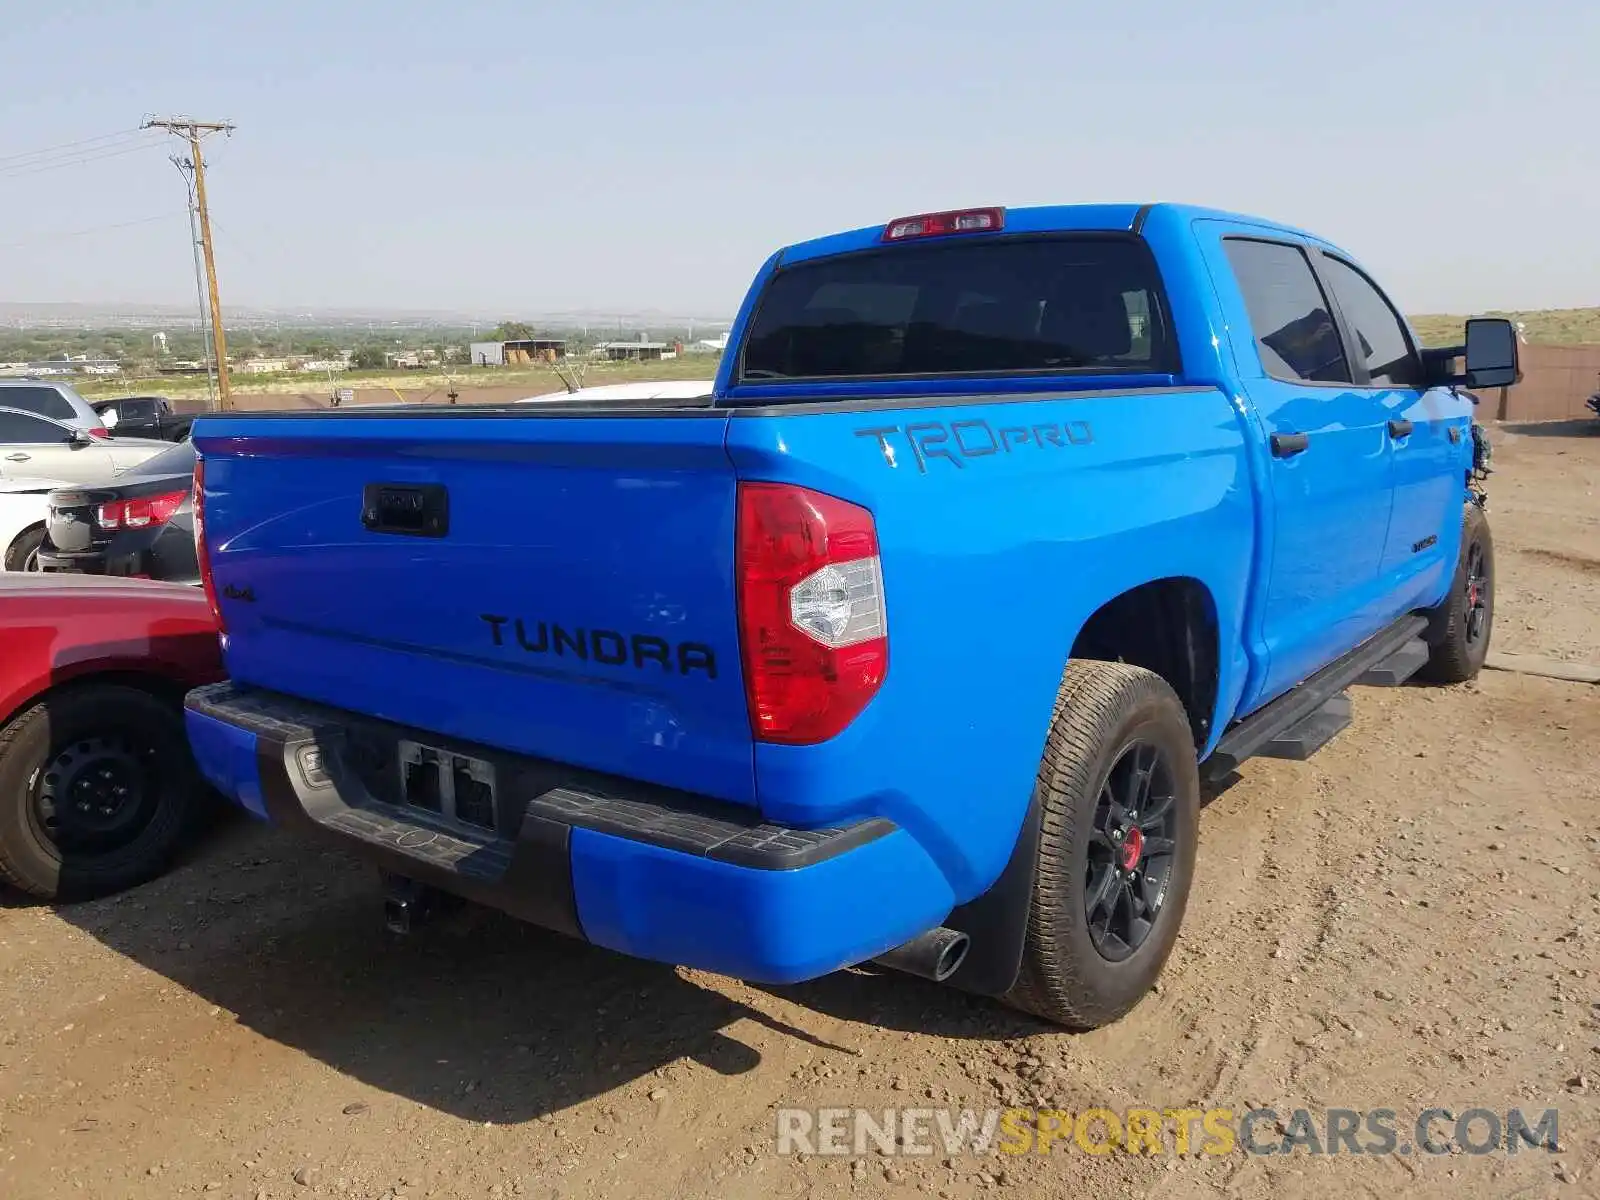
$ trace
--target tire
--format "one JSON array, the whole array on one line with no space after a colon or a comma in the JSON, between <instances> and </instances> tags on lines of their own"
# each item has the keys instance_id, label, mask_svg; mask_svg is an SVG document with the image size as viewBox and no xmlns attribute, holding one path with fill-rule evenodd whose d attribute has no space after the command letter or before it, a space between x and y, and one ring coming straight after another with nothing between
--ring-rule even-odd
<instances>
[{"instance_id":1,"label":"tire","mask_svg":"<svg viewBox=\"0 0 1600 1200\"><path fill-rule=\"evenodd\" d=\"M1200 792L1195 747L1188 715L1172 688L1155 673L1121 663L1070 661L1064 673L1035 789L1042 821L1021 972L1004 1002L1065 1027L1085 1031L1111 1022L1133 1009L1153 986L1174 946L1187 902L1196 859ZM1136 769L1146 778L1145 799L1150 805L1139 821L1145 858L1138 863L1138 884L1124 884L1127 874L1114 874L1123 854L1140 848L1116 838L1110 791L1126 797ZM1135 946L1115 934L1115 925L1133 933L1135 888L1147 904L1154 899L1158 911ZM1110 888L1111 906L1090 904L1090 886Z\"/></svg>"},{"instance_id":2,"label":"tire","mask_svg":"<svg viewBox=\"0 0 1600 1200\"><path fill-rule=\"evenodd\" d=\"M201 784L188 747L181 713L152 694L124 685L88 684L67 688L29 707L0 731L0 878L36 897L51 900L83 899L118 892L161 874L190 827L200 803Z\"/></svg>"},{"instance_id":3,"label":"tire","mask_svg":"<svg viewBox=\"0 0 1600 1200\"><path fill-rule=\"evenodd\" d=\"M46 534L43 526L27 529L15 539L5 553L3 566L6 571L38 571L37 554Z\"/></svg>"},{"instance_id":4,"label":"tire","mask_svg":"<svg viewBox=\"0 0 1600 1200\"><path fill-rule=\"evenodd\" d=\"M1487 516L1477 504L1466 505L1460 554L1449 594L1429 615L1431 621L1425 635L1430 651L1429 660L1418 673L1418 679L1444 684L1461 683L1477 677L1488 654L1492 633L1494 609L1494 548Z\"/></svg>"}]
</instances>

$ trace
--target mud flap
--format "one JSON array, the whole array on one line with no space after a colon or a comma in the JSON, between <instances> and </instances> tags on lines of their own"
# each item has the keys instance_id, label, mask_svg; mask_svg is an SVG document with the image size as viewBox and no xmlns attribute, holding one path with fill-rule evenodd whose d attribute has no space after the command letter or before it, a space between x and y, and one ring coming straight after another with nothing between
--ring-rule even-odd
<instances>
[{"instance_id":1,"label":"mud flap","mask_svg":"<svg viewBox=\"0 0 1600 1200\"><path fill-rule=\"evenodd\" d=\"M1031 798L1011 856L1002 873L988 891L954 910L945 922L946 927L966 933L971 941L961 966L944 983L974 994L1000 997L1011 990L1019 976L1033 894L1041 820L1039 800L1036 793Z\"/></svg>"}]
</instances>

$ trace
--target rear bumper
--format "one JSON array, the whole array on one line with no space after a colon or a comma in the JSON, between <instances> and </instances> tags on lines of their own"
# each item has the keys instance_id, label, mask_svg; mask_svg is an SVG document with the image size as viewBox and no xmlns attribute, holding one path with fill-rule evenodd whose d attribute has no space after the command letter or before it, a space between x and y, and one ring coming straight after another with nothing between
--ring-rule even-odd
<instances>
[{"instance_id":1,"label":"rear bumper","mask_svg":"<svg viewBox=\"0 0 1600 1200\"><path fill-rule=\"evenodd\" d=\"M948 884L913 837L885 819L829 830L799 830L770 825L753 810L468 745L238 685L220 684L190 693L185 716L200 769L213 784L257 816L341 843L387 870L494 907L525 920L628 954L773 984L808 979L874 957L941 923L954 903ZM397 744L403 738L488 760L495 765L500 807L494 830L466 825L399 802Z\"/></svg>"},{"instance_id":2,"label":"rear bumper","mask_svg":"<svg viewBox=\"0 0 1600 1200\"><path fill-rule=\"evenodd\" d=\"M41 571L146 578L199 584L198 567L193 548L193 530L169 524L158 527L118 532L108 543L89 550L68 552L57 549L47 542L38 555Z\"/></svg>"}]
</instances>

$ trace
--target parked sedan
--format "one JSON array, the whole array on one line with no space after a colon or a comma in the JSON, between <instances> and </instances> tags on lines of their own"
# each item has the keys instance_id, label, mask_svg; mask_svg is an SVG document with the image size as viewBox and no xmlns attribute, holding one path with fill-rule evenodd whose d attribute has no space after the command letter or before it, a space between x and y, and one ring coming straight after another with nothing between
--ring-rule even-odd
<instances>
[{"instance_id":1,"label":"parked sedan","mask_svg":"<svg viewBox=\"0 0 1600 1200\"><path fill-rule=\"evenodd\" d=\"M39 569L46 571L159 579L187 583L200 582L194 544L192 491L195 454L192 443L185 441L100 485L61 487L48 494L45 539L38 552Z\"/></svg>"},{"instance_id":2,"label":"parked sedan","mask_svg":"<svg viewBox=\"0 0 1600 1200\"><path fill-rule=\"evenodd\" d=\"M50 490L61 485L60 481L38 480L0 481L0 568L10 571L38 571L37 552L43 541L48 508L47 497Z\"/></svg>"},{"instance_id":3,"label":"parked sedan","mask_svg":"<svg viewBox=\"0 0 1600 1200\"><path fill-rule=\"evenodd\" d=\"M21 410L0 407L0 480L39 478L87 483L105 479L171 448L171 443L141 439L109 439L103 429L93 433ZM4 400L4 389L0 389L0 400Z\"/></svg>"},{"instance_id":4,"label":"parked sedan","mask_svg":"<svg viewBox=\"0 0 1600 1200\"><path fill-rule=\"evenodd\" d=\"M97 896L135 885L160 873L200 818L206 797L185 736L180 697L191 688L223 678L214 616L202 590L177 585L6 573L0 579L0 773L0 880L46 900Z\"/></svg>"}]
</instances>

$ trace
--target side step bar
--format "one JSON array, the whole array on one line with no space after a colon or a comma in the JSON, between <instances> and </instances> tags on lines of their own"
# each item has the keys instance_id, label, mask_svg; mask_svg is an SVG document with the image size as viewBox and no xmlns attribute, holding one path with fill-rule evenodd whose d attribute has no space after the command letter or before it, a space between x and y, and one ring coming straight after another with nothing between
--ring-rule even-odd
<instances>
[{"instance_id":1,"label":"side step bar","mask_svg":"<svg viewBox=\"0 0 1600 1200\"><path fill-rule=\"evenodd\" d=\"M1325 727L1338 723L1337 713L1326 716L1317 725L1291 736L1303 722L1317 716L1329 701L1420 639L1428 620L1419 614L1405 617L1319 671L1299 685L1233 725L1201 767L1202 779L1213 783L1227 777L1247 759L1270 752L1267 748L1282 735L1288 736L1288 750L1295 745L1310 745ZM1314 751L1345 726L1338 725L1307 752ZM1344 711L1343 720L1348 725L1348 710ZM1286 752L1276 757L1295 757Z\"/></svg>"},{"instance_id":2,"label":"side step bar","mask_svg":"<svg viewBox=\"0 0 1600 1200\"><path fill-rule=\"evenodd\" d=\"M1386 659L1372 667L1356 681L1360 686L1395 687L1405 684L1425 665L1429 657L1429 648L1424 640L1418 637L1404 644Z\"/></svg>"},{"instance_id":3,"label":"side step bar","mask_svg":"<svg viewBox=\"0 0 1600 1200\"><path fill-rule=\"evenodd\" d=\"M1306 761L1348 726L1352 719L1352 705L1348 694L1342 692L1332 697L1307 717L1273 737L1257 752L1257 756L1295 761Z\"/></svg>"}]
</instances>

